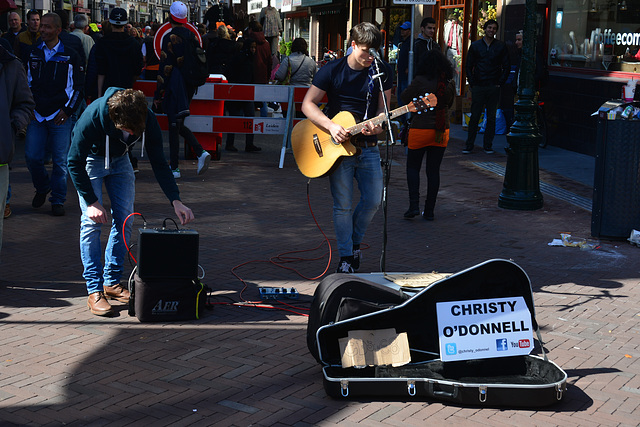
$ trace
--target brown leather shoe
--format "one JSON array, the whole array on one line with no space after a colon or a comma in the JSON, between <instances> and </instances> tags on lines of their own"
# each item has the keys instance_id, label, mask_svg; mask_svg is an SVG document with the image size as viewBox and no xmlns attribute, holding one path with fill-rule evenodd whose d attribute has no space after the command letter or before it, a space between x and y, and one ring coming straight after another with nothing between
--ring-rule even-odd
<instances>
[{"instance_id":1,"label":"brown leather shoe","mask_svg":"<svg viewBox=\"0 0 640 427\"><path fill-rule=\"evenodd\" d=\"M128 303L130 298L130 294L129 290L124 287L120 284L110 286L104 286L104 292L107 298L116 300L124 303Z\"/></svg>"},{"instance_id":2,"label":"brown leather shoe","mask_svg":"<svg viewBox=\"0 0 640 427\"><path fill-rule=\"evenodd\" d=\"M96 292L89 295L88 300L88 306L90 310L94 315L103 316L108 316L113 313L112 308L108 301L107 301L103 292Z\"/></svg>"}]
</instances>

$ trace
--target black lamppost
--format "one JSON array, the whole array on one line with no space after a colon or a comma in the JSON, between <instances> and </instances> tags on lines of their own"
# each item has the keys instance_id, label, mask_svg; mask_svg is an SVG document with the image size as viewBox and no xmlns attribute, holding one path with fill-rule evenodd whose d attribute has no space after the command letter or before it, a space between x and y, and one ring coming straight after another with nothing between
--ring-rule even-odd
<instances>
[{"instance_id":1,"label":"black lamppost","mask_svg":"<svg viewBox=\"0 0 640 427\"><path fill-rule=\"evenodd\" d=\"M535 86L534 82L536 47L536 0L526 0L526 11L523 35L523 45L518 88L518 100L515 104L515 120L507 137L507 163L502 192L499 197L498 206L505 209L522 210L535 210L543 207L543 200L539 184L539 172L538 149L541 137L536 122Z\"/></svg>"}]
</instances>

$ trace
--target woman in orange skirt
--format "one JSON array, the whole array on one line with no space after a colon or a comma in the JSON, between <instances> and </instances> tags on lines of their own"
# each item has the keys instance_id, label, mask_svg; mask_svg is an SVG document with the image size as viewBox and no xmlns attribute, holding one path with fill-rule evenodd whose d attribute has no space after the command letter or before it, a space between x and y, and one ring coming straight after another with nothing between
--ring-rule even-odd
<instances>
[{"instance_id":1,"label":"woman in orange skirt","mask_svg":"<svg viewBox=\"0 0 640 427\"><path fill-rule=\"evenodd\" d=\"M412 99L422 97L433 92L437 98L437 106L432 110L428 110L419 114L413 114L408 135L408 151L406 164L410 206L403 216L407 218L412 218L420 214L420 171L423 159L426 155L427 192L424 209L422 215L427 220L434 220L434 209L440 182L440 165L449 140L449 109L453 103L455 92L452 63L437 49L433 49L422 57L417 69L417 75L401 95L402 101L406 104L410 103Z\"/></svg>"}]
</instances>

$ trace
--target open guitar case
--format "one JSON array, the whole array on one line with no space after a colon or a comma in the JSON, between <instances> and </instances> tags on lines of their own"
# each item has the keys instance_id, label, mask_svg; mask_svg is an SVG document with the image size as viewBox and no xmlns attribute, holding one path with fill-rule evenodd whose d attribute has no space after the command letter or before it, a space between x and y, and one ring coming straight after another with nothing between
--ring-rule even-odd
<instances>
[{"instance_id":1,"label":"open guitar case","mask_svg":"<svg viewBox=\"0 0 640 427\"><path fill-rule=\"evenodd\" d=\"M559 402L565 393L567 376L563 370L547 358L537 323L530 281L525 272L515 263L505 260L490 260L429 284L421 290L406 291L389 281L389 285L365 279L366 275L333 274L325 278L316 289L308 321L307 341L310 352L323 365L324 387L327 394L338 399L367 397L409 400L435 399L465 406L498 407L541 407ZM440 360L436 307L435 303L510 297L522 297L528 307L542 357L530 355L447 362ZM363 368L343 368L338 340L357 330L379 330L393 327L398 334L407 332L411 362L402 366L367 366Z\"/></svg>"}]
</instances>

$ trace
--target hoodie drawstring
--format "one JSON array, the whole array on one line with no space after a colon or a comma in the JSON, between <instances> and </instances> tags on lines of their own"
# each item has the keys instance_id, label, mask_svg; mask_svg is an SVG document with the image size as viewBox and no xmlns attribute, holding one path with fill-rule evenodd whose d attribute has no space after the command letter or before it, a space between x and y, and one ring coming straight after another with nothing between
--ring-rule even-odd
<instances>
[{"instance_id":1,"label":"hoodie drawstring","mask_svg":"<svg viewBox=\"0 0 640 427\"><path fill-rule=\"evenodd\" d=\"M109 148L110 148L109 140L109 136L107 133L106 137L105 154L105 168L106 170L110 169L110 152Z\"/></svg>"}]
</instances>

